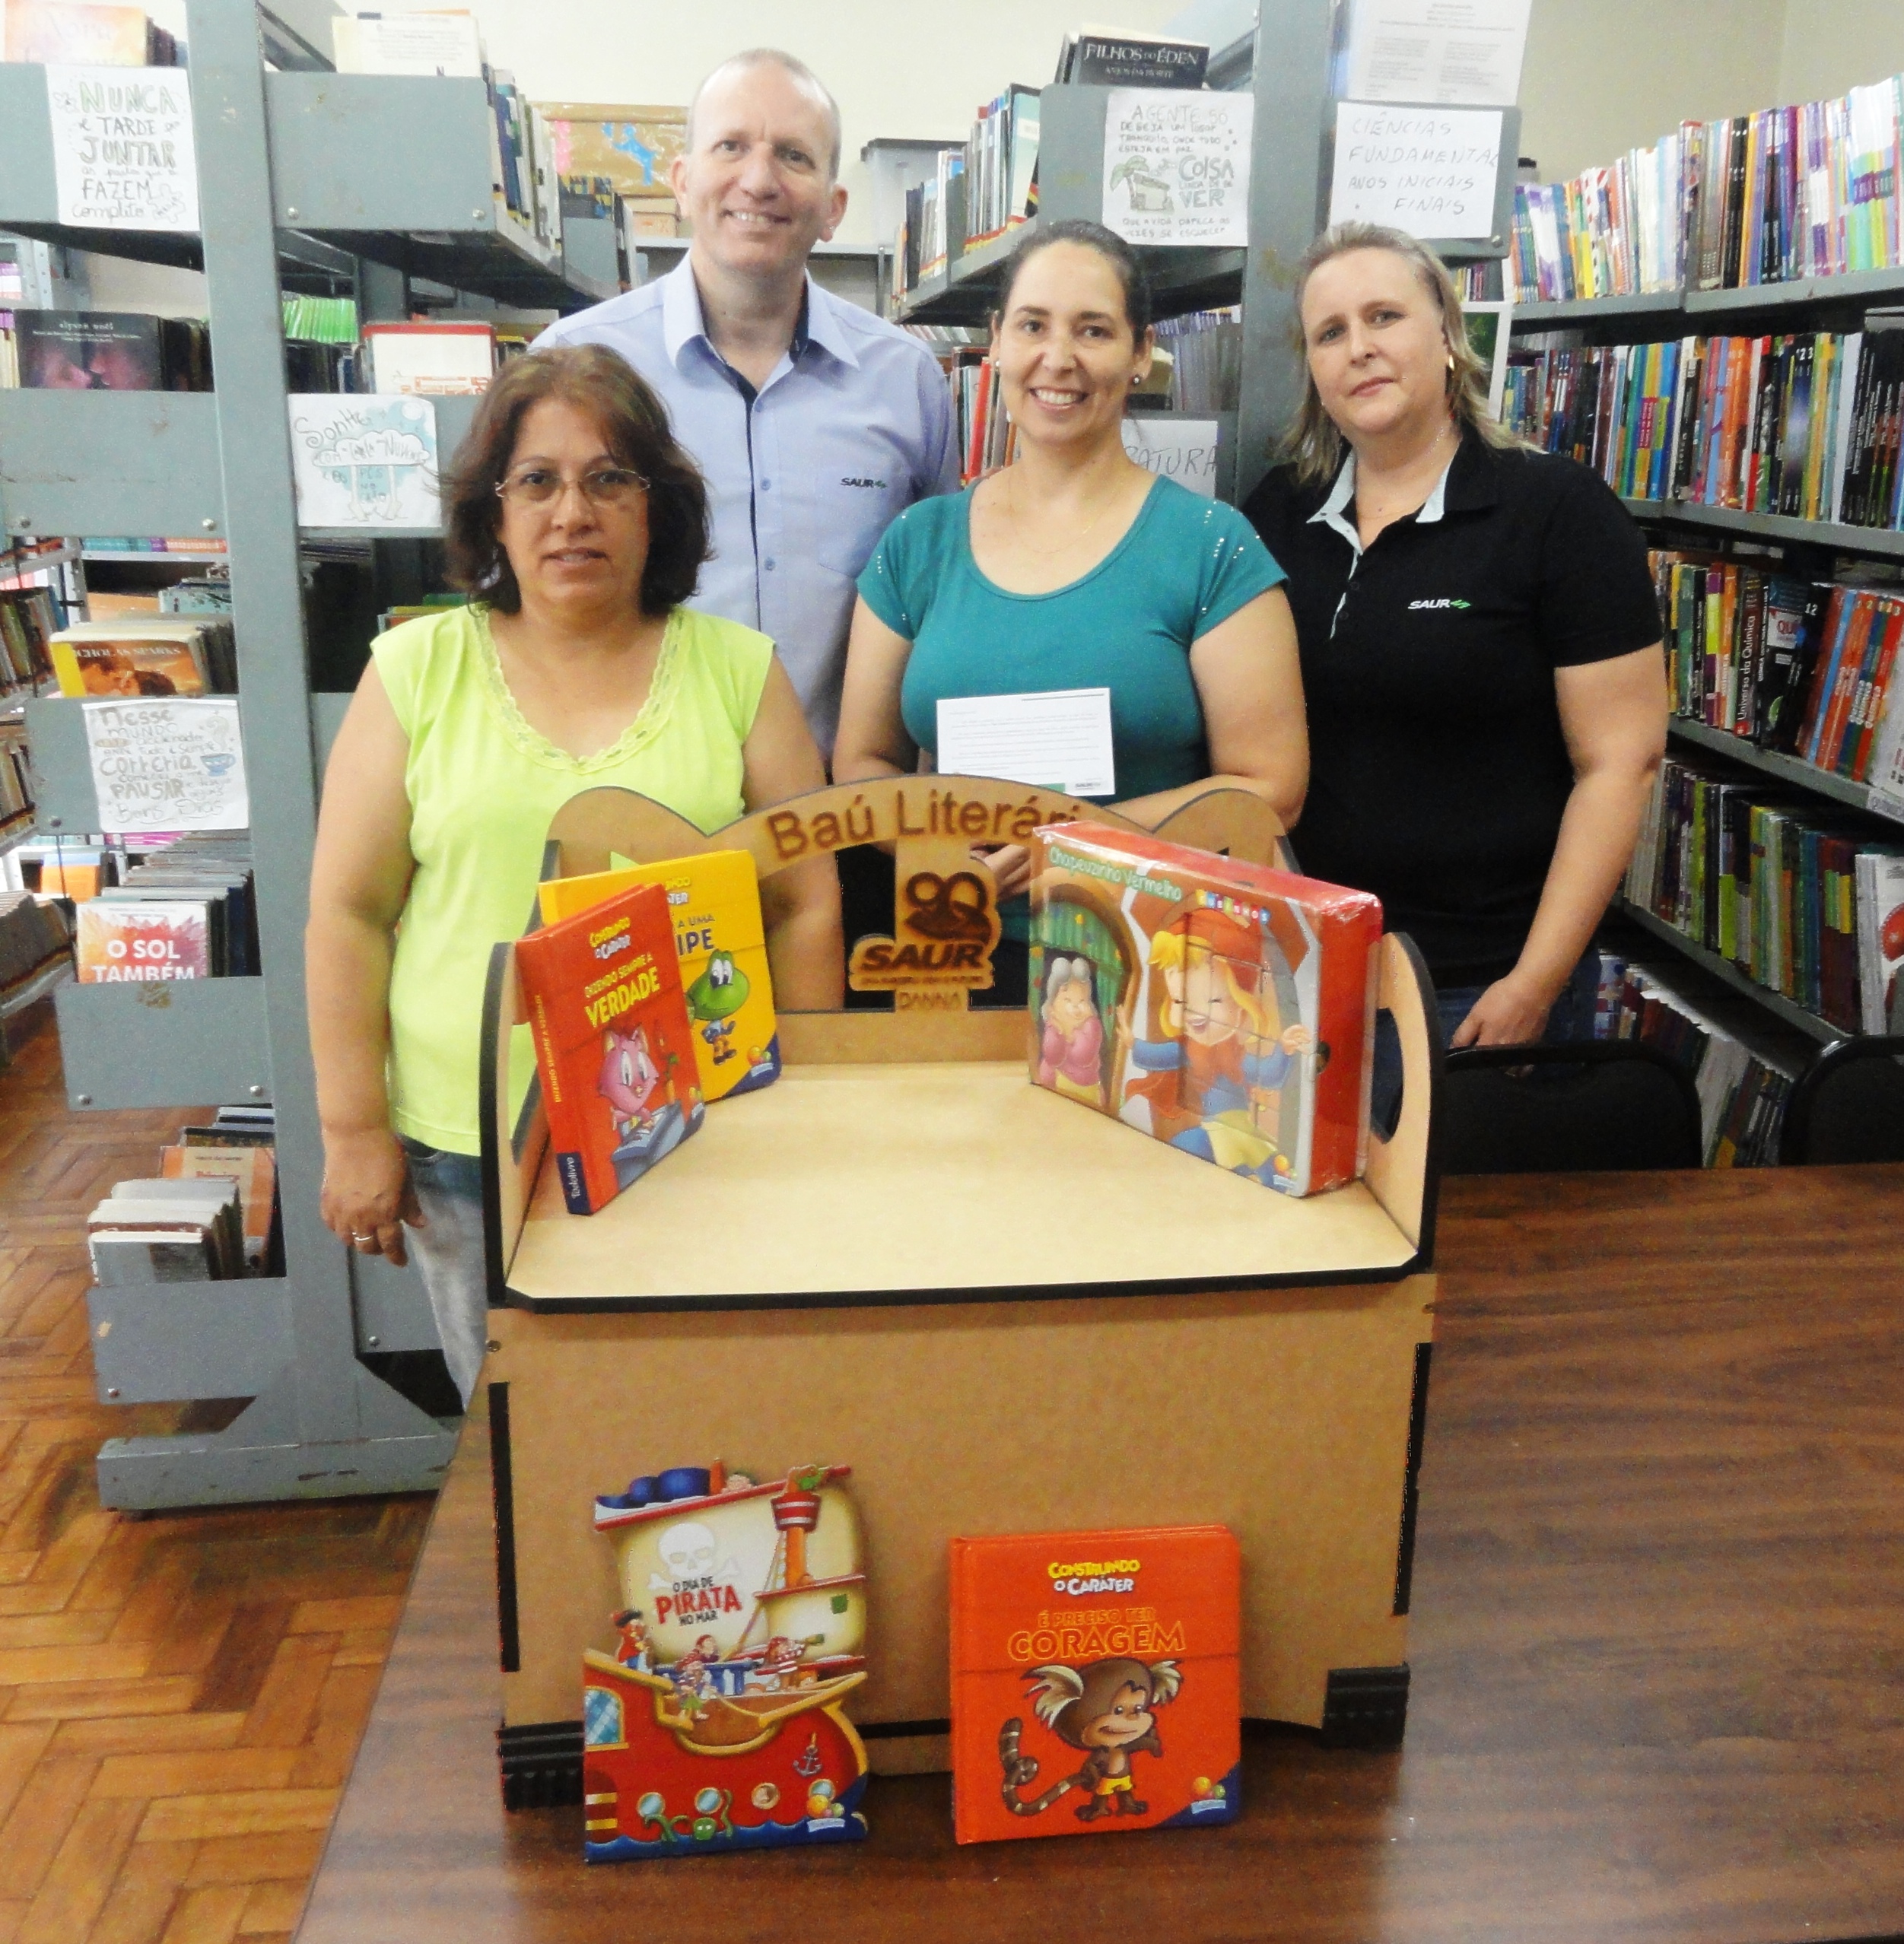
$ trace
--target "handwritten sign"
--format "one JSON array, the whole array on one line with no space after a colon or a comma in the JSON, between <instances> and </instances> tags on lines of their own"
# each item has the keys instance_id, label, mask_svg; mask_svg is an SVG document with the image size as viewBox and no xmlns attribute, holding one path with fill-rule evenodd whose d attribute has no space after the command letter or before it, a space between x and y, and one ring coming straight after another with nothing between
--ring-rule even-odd
<instances>
[{"instance_id":1,"label":"handwritten sign","mask_svg":"<svg viewBox=\"0 0 1904 1944\"><path fill-rule=\"evenodd\" d=\"M288 401L299 524L305 529L436 529L441 523L437 478L437 438L434 405L427 397L321 394L291 395Z\"/></svg>"},{"instance_id":2,"label":"handwritten sign","mask_svg":"<svg viewBox=\"0 0 1904 1944\"><path fill-rule=\"evenodd\" d=\"M1484 106L1511 104L1516 101L1531 0L1356 0L1351 14L1347 51L1347 94L1356 100Z\"/></svg>"},{"instance_id":3,"label":"handwritten sign","mask_svg":"<svg viewBox=\"0 0 1904 1944\"><path fill-rule=\"evenodd\" d=\"M250 823L247 786L236 698L186 699L176 697L86 703L83 707L100 830L114 834L245 829Z\"/></svg>"},{"instance_id":4,"label":"handwritten sign","mask_svg":"<svg viewBox=\"0 0 1904 1944\"><path fill-rule=\"evenodd\" d=\"M1214 419L1197 419L1131 415L1123 421L1122 435L1125 452L1136 463L1206 497L1216 497L1219 422Z\"/></svg>"},{"instance_id":5,"label":"handwritten sign","mask_svg":"<svg viewBox=\"0 0 1904 1944\"><path fill-rule=\"evenodd\" d=\"M1112 90L1107 98L1102 200L1104 223L1127 241L1136 244L1241 247L1248 242L1248 202L1254 97L1248 93L1135 88Z\"/></svg>"},{"instance_id":6,"label":"handwritten sign","mask_svg":"<svg viewBox=\"0 0 1904 1944\"><path fill-rule=\"evenodd\" d=\"M1361 221L1393 227L1416 237L1449 240L1486 237L1492 231L1503 122L1499 110L1400 109L1346 101L1339 103L1329 222Z\"/></svg>"},{"instance_id":7,"label":"handwritten sign","mask_svg":"<svg viewBox=\"0 0 1904 1944\"><path fill-rule=\"evenodd\" d=\"M199 227L197 172L188 73L186 69L48 65L46 72L60 222L70 225L151 231L196 233Z\"/></svg>"}]
</instances>

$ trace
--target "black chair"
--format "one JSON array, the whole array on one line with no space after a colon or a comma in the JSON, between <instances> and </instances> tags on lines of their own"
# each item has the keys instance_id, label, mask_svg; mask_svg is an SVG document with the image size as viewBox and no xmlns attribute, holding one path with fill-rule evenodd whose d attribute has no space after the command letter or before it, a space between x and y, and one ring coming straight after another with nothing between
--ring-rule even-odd
<instances>
[{"instance_id":1,"label":"black chair","mask_svg":"<svg viewBox=\"0 0 1904 1944\"><path fill-rule=\"evenodd\" d=\"M1838 1041L1823 1049L1797 1081L1788 1104L1781 1134L1779 1161L1788 1165L1904 1161L1904 1036L1869 1036Z\"/></svg>"},{"instance_id":2,"label":"black chair","mask_svg":"<svg viewBox=\"0 0 1904 1944\"><path fill-rule=\"evenodd\" d=\"M1704 1159L1700 1108L1691 1078L1683 1067L1654 1047L1629 1040L1451 1050L1446 1056L1437 1132L1442 1171L1448 1175L1521 1173L1697 1169Z\"/></svg>"}]
</instances>

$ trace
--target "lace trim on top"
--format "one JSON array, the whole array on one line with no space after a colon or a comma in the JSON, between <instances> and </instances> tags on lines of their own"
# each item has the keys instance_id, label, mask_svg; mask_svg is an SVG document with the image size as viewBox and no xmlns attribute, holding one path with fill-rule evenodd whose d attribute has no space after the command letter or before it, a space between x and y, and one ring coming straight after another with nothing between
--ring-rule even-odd
<instances>
[{"instance_id":1,"label":"lace trim on top","mask_svg":"<svg viewBox=\"0 0 1904 1944\"><path fill-rule=\"evenodd\" d=\"M680 687L683 670L682 609L670 613L652 676L649 693L640 711L612 745L584 759L557 746L526 720L507 685L485 607L473 608L481 638L481 663L486 693L507 738L521 754L545 765L577 773L590 773L611 768L634 758L655 741L668 725Z\"/></svg>"}]
</instances>

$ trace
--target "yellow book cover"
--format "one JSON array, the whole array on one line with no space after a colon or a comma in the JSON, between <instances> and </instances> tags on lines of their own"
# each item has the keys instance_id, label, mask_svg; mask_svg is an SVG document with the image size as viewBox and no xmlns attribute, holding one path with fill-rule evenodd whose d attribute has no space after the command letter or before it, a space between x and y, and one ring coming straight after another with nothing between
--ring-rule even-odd
<instances>
[{"instance_id":1,"label":"yellow book cover","mask_svg":"<svg viewBox=\"0 0 1904 1944\"><path fill-rule=\"evenodd\" d=\"M729 850L545 881L539 889L543 924L554 924L634 885L660 885L666 891L704 1098L710 1102L765 1085L777 1076L781 1065L755 863L745 851Z\"/></svg>"}]
</instances>

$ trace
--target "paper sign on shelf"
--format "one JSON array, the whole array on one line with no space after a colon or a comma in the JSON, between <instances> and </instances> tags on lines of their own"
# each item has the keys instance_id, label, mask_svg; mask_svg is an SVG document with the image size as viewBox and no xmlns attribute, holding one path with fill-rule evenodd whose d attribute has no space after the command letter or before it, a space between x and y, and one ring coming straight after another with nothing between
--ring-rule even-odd
<instances>
[{"instance_id":1,"label":"paper sign on shelf","mask_svg":"<svg viewBox=\"0 0 1904 1944\"><path fill-rule=\"evenodd\" d=\"M437 434L434 403L426 396L318 394L291 395L288 400L298 523L304 529L432 529L441 524L437 481Z\"/></svg>"},{"instance_id":2,"label":"paper sign on shelf","mask_svg":"<svg viewBox=\"0 0 1904 1944\"><path fill-rule=\"evenodd\" d=\"M1251 94L1145 88L1111 90L1105 110L1102 211L1105 225L1133 244L1242 247L1248 243L1248 209L1254 97Z\"/></svg>"},{"instance_id":3,"label":"paper sign on shelf","mask_svg":"<svg viewBox=\"0 0 1904 1944\"><path fill-rule=\"evenodd\" d=\"M100 830L114 834L244 830L250 824L248 793L237 698L165 698L87 702L82 705Z\"/></svg>"},{"instance_id":4,"label":"paper sign on shelf","mask_svg":"<svg viewBox=\"0 0 1904 1944\"><path fill-rule=\"evenodd\" d=\"M199 229L198 184L189 73L186 68L48 65L46 72L59 221L67 225L195 233Z\"/></svg>"},{"instance_id":5,"label":"paper sign on shelf","mask_svg":"<svg viewBox=\"0 0 1904 1944\"><path fill-rule=\"evenodd\" d=\"M936 767L940 773L981 777L1060 790L1073 796L1113 796L1115 788L1109 688L942 699L937 704Z\"/></svg>"},{"instance_id":6,"label":"paper sign on shelf","mask_svg":"<svg viewBox=\"0 0 1904 1944\"><path fill-rule=\"evenodd\" d=\"M1507 106L1517 100L1531 0L1353 0L1347 43L1346 94L1356 101Z\"/></svg>"},{"instance_id":7,"label":"paper sign on shelf","mask_svg":"<svg viewBox=\"0 0 1904 1944\"><path fill-rule=\"evenodd\" d=\"M1359 221L1392 227L1416 237L1442 240L1484 239L1493 231L1502 124L1499 110L1398 109L1352 101L1337 103L1336 144L1328 222Z\"/></svg>"},{"instance_id":8,"label":"paper sign on shelf","mask_svg":"<svg viewBox=\"0 0 1904 1944\"><path fill-rule=\"evenodd\" d=\"M1122 425L1123 442L1127 455L1140 465L1205 497L1216 497L1219 422L1215 419L1187 419L1138 415L1126 417Z\"/></svg>"}]
</instances>

